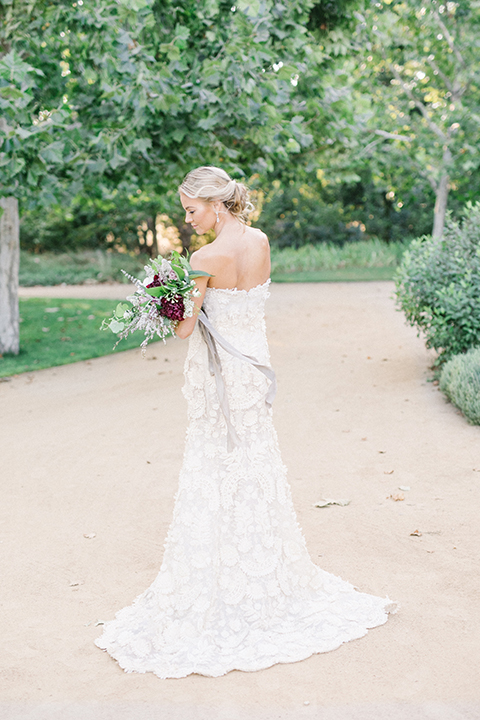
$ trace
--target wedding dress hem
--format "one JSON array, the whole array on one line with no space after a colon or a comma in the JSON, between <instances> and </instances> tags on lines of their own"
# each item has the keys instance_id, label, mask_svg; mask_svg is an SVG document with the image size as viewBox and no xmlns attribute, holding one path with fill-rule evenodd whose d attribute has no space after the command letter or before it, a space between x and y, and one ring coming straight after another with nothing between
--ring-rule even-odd
<instances>
[{"instance_id":1,"label":"wedding dress hem","mask_svg":"<svg viewBox=\"0 0 480 720\"><path fill-rule=\"evenodd\" d=\"M332 652L346 643L366 636L369 630L379 627L387 622L388 615L395 614L399 608L398 603L391 601L388 597L384 599L377 598L382 603L381 612L384 617L379 616L369 624L361 627L356 627L354 631L346 632L332 640L323 642L321 647L317 644L297 649L297 651L289 654L278 654L273 658L264 658L255 662L245 663L234 661L224 665L220 662L213 668L211 662L204 663L200 660L184 667L180 670L174 668L174 661L168 670L157 669L154 664L141 664L137 661L133 661L122 652L115 648L115 642L111 645L103 636L95 641L95 645L108 653L118 664L121 669L127 673L137 673L144 674L151 672L161 679L179 679L194 674L210 677L221 677L233 671L252 672L269 668L277 664L286 664L300 662L317 654ZM218 659L218 646L215 639L211 637L211 648ZM123 610L116 614L116 619L121 619ZM133 607L143 597L141 596L134 602ZM209 655L208 651L204 654ZM134 608L125 608L129 610Z\"/></svg>"},{"instance_id":2,"label":"wedding dress hem","mask_svg":"<svg viewBox=\"0 0 480 720\"><path fill-rule=\"evenodd\" d=\"M185 677L194 673L210 677L219 677L233 670L251 672L280 664L300 661L316 654L332 651L348 641L363 637L369 629L384 624L394 607L390 600L359 592L350 584L313 564L295 514L285 467L282 462L268 397L270 382L255 366L226 351L228 344L265 367L270 365L264 315L264 308L270 281L249 290L207 288L203 307L210 323L227 344L216 347L231 424L238 442L232 450L228 442L228 429L215 380L210 371L208 350L197 325L190 339L186 361L184 393L188 403L189 425L174 510L159 574L150 587L112 621L105 623L103 635L95 643L100 649L107 650L125 672L151 672L163 679Z\"/></svg>"}]
</instances>

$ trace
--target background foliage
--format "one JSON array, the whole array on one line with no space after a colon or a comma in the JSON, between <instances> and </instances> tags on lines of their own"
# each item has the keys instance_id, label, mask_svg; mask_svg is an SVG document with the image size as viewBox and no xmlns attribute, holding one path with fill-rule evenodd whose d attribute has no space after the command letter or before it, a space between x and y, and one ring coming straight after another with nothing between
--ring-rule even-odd
<instances>
[{"instance_id":1,"label":"background foliage","mask_svg":"<svg viewBox=\"0 0 480 720\"><path fill-rule=\"evenodd\" d=\"M455 356L446 363L442 370L439 386L451 402L458 407L472 424L480 425L480 348L470 350L464 354Z\"/></svg>"},{"instance_id":2,"label":"background foliage","mask_svg":"<svg viewBox=\"0 0 480 720\"><path fill-rule=\"evenodd\" d=\"M448 216L443 239L434 239L428 236L413 241L405 255L396 276L396 292L399 305L405 313L408 323L416 327L425 337L427 346L436 350L438 354L437 366L457 354L463 353L475 346L480 346L480 305L478 300L480 296L480 203L467 205L464 216L459 222Z\"/></svg>"},{"instance_id":3,"label":"background foliage","mask_svg":"<svg viewBox=\"0 0 480 720\"><path fill-rule=\"evenodd\" d=\"M353 0L304 1L242 0L234 5L223 0L78 0L67 4L56 0L0 0L0 195L15 194L21 201L23 248L35 251L111 247L110 233L118 247L139 252L138 225L154 226L156 213L167 213L178 227L185 247L191 240L179 210L175 189L184 172L201 163L221 164L237 178L245 177L257 192L263 209L258 221L278 246L331 242L341 244L365 237L402 241L431 231L434 204L444 178L453 215L459 217L464 203L478 196L479 187L479 5L472 0L454 3Z\"/></svg>"}]
</instances>

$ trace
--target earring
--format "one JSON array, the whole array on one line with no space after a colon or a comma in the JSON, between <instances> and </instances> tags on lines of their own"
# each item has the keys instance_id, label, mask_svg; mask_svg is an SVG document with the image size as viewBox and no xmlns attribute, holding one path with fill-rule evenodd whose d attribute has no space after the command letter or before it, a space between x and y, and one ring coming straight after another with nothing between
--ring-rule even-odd
<instances>
[{"instance_id":1,"label":"earring","mask_svg":"<svg viewBox=\"0 0 480 720\"><path fill-rule=\"evenodd\" d=\"M215 210L216 216L216 223L220 222L219 221L219 214L218 210Z\"/></svg>"}]
</instances>

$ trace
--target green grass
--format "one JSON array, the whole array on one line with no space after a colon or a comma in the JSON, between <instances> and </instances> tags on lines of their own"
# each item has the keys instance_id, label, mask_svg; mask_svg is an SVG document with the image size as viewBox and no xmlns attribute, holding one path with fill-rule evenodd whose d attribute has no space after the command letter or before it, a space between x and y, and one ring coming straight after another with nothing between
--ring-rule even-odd
<instances>
[{"instance_id":1,"label":"green grass","mask_svg":"<svg viewBox=\"0 0 480 720\"><path fill-rule=\"evenodd\" d=\"M339 246L329 244L309 245L299 248L272 248L272 279L277 282L314 282L368 280L391 280L407 246L402 243L392 243L388 244L377 239L371 239Z\"/></svg>"},{"instance_id":2,"label":"green grass","mask_svg":"<svg viewBox=\"0 0 480 720\"><path fill-rule=\"evenodd\" d=\"M385 243L375 238L339 246L327 244L309 245L299 248L272 248L272 280L279 282L313 282L359 280L390 280L407 246L402 243ZM36 254L22 252L20 262L20 286L94 283L117 281L128 282L120 269L141 277L148 256L94 250L74 253L56 254L52 253Z\"/></svg>"},{"instance_id":3,"label":"green grass","mask_svg":"<svg viewBox=\"0 0 480 720\"><path fill-rule=\"evenodd\" d=\"M359 281L392 280L396 268L384 267L365 267L363 268L341 268L329 270L296 271L286 272L280 272L276 271L272 273L272 281L280 283L303 282L336 282Z\"/></svg>"},{"instance_id":4,"label":"green grass","mask_svg":"<svg viewBox=\"0 0 480 720\"><path fill-rule=\"evenodd\" d=\"M117 303L113 300L58 300L33 298L20 300L20 351L17 356L9 355L0 356L0 378L25 372L62 365L110 354L116 341L116 336L110 331L100 331L100 326L103 319L111 315ZM120 342L116 352L138 347L143 339L141 334L130 336Z\"/></svg>"},{"instance_id":5,"label":"green grass","mask_svg":"<svg viewBox=\"0 0 480 720\"><path fill-rule=\"evenodd\" d=\"M120 270L123 269L131 274L136 275L143 272L143 267L148 260L148 256L94 250L72 253L49 253L35 254L22 251L20 258L19 282L21 286L72 284L111 282L129 282Z\"/></svg>"}]
</instances>

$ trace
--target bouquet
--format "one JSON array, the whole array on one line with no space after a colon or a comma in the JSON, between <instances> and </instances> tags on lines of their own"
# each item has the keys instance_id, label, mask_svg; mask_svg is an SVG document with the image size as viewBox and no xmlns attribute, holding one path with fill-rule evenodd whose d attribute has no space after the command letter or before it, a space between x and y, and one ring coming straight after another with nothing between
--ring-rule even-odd
<instances>
[{"instance_id":1,"label":"bouquet","mask_svg":"<svg viewBox=\"0 0 480 720\"><path fill-rule=\"evenodd\" d=\"M142 281L121 270L136 285L136 292L125 299L131 304L119 303L111 317L103 321L101 329L109 329L118 336L117 346L121 339L138 330L143 331L145 338L140 346L144 355L148 344L156 335L165 342L165 338L173 332L177 323L193 315L195 307L193 298L201 295L195 284L194 279L203 276L210 277L209 273L193 270L185 257L174 251L168 261L161 256L151 260L144 268L147 277Z\"/></svg>"}]
</instances>

